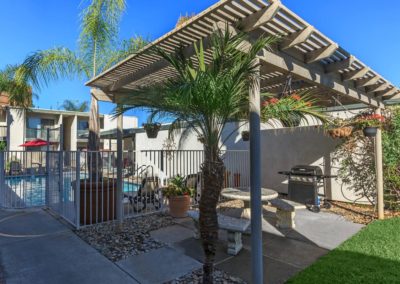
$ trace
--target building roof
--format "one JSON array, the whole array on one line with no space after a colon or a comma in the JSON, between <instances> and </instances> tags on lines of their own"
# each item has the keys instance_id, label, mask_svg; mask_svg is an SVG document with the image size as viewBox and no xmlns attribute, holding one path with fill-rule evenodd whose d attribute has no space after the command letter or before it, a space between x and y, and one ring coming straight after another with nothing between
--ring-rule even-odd
<instances>
[{"instance_id":1,"label":"building roof","mask_svg":"<svg viewBox=\"0 0 400 284\"><path fill-rule=\"evenodd\" d=\"M222 0L153 42L137 53L128 57L111 68L89 81L87 85L97 88L95 98L106 101L117 101L119 93L125 93L143 86L156 83L175 76L175 70L162 58L147 51L153 46L158 46L169 52L173 52L180 46L184 46L186 54L193 56L194 52L193 44L202 39L206 47L206 54L210 55L210 46L207 46L208 39L217 25L221 27L227 23L249 34L251 39L263 35L277 35L281 37L280 43L271 50L265 50L259 57L261 64L261 86L263 92L277 93L281 92L289 74L293 76L297 90L316 89L321 95L327 106L333 104L332 96L339 96L343 104L363 103L372 106L382 105L382 101L400 96L400 90L377 72L286 7L278 0ZM206 59L210 62L210 56Z\"/></svg>"}]
</instances>

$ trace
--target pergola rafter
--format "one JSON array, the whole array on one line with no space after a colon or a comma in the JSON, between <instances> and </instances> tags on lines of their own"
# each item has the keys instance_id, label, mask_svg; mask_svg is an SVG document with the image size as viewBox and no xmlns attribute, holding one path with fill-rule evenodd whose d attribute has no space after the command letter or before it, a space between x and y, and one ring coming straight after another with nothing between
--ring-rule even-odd
<instances>
[{"instance_id":1,"label":"pergola rafter","mask_svg":"<svg viewBox=\"0 0 400 284\"><path fill-rule=\"evenodd\" d=\"M261 76L268 76L276 71L284 74L291 73L298 78L306 81L319 89L319 93L335 93L347 98L349 102L360 102L375 107L381 106L381 100L397 93L397 88L381 76L287 8L278 0L271 1L257 0L222 0L155 41L136 54L129 57L88 82L87 85L101 89L108 95L101 97L108 101L119 91L125 92L149 84L160 82L175 75L174 71L166 61L155 55L146 52L151 46L160 46L168 52L173 52L180 46L184 46L185 54L192 57L194 53L193 45L201 39L206 48L209 49L209 36L214 30L217 23L228 23L253 36L262 34L278 36L282 38L276 49L264 52L260 59L262 65L269 68L261 68ZM285 76L281 76L282 84L286 80Z\"/></svg>"}]
</instances>

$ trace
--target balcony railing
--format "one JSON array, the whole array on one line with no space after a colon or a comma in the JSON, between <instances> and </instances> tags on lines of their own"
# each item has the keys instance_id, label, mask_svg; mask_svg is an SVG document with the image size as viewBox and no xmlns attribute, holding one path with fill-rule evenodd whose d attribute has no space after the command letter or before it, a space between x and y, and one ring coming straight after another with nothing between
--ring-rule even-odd
<instances>
[{"instance_id":1,"label":"balcony railing","mask_svg":"<svg viewBox=\"0 0 400 284\"><path fill-rule=\"evenodd\" d=\"M47 140L47 129L43 128L38 129L32 128L27 128L26 131L26 139L40 139ZM50 129L49 134L49 138L50 142L58 142L60 137L60 133L58 127L57 129Z\"/></svg>"}]
</instances>

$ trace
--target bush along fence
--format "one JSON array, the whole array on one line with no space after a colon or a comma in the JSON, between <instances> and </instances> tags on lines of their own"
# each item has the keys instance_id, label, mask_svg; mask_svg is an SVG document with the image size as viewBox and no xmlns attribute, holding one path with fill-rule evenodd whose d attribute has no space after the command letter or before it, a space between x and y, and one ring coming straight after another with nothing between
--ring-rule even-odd
<instances>
[{"instance_id":1,"label":"bush along fence","mask_svg":"<svg viewBox=\"0 0 400 284\"><path fill-rule=\"evenodd\" d=\"M164 187L168 184L168 180L179 175L184 178L187 186L193 189L194 194L191 200L193 206L197 204L201 196L202 179L200 173L204 155L202 150L146 150L123 152L121 167L118 167L117 152L109 151L90 152L86 151L0 151L0 207L13 209L37 207L46 207L54 211L77 228L88 225L157 212L164 209L167 202L162 193ZM225 164L224 187L249 187L249 156L248 151L225 151L221 153Z\"/></svg>"}]
</instances>

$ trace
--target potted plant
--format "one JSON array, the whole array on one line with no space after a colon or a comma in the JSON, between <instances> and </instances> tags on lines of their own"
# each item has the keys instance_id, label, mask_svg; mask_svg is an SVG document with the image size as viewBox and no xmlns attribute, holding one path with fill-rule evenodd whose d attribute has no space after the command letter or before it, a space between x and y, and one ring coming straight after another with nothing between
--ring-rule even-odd
<instances>
[{"instance_id":1,"label":"potted plant","mask_svg":"<svg viewBox=\"0 0 400 284\"><path fill-rule=\"evenodd\" d=\"M349 123L342 119L336 118L338 119L334 119L331 123L327 125L327 133L333 138L344 138L348 137L353 133L353 129L354 127Z\"/></svg>"},{"instance_id":2,"label":"potted plant","mask_svg":"<svg viewBox=\"0 0 400 284\"><path fill-rule=\"evenodd\" d=\"M375 137L377 132L377 129L381 127L385 119L382 115L376 114L365 114L356 118L356 122L362 130L365 137Z\"/></svg>"},{"instance_id":3,"label":"potted plant","mask_svg":"<svg viewBox=\"0 0 400 284\"><path fill-rule=\"evenodd\" d=\"M160 123L156 123L148 122L150 123L145 123L144 122L143 127L145 130L148 138L151 139L157 138L159 130L160 130L161 126L161 124Z\"/></svg>"},{"instance_id":4,"label":"potted plant","mask_svg":"<svg viewBox=\"0 0 400 284\"><path fill-rule=\"evenodd\" d=\"M247 130L245 130L241 132L242 140L245 141L249 141L250 139L250 132Z\"/></svg>"},{"instance_id":5,"label":"potted plant","mask_svg":"<svg viewBox=\"0 0 400 284\"><path fill-rule=\"evenodd\" d=\"M188 187L187 186L184 177L177 175L176 177L172 178L169 182L168 186L163 190L163 195L167 197L169 202L169 212L172 217L178 218L182 218L187 216L187 212L190 207L191 196L192 196L194 190Z\"/></svg>"}]
</instances>

